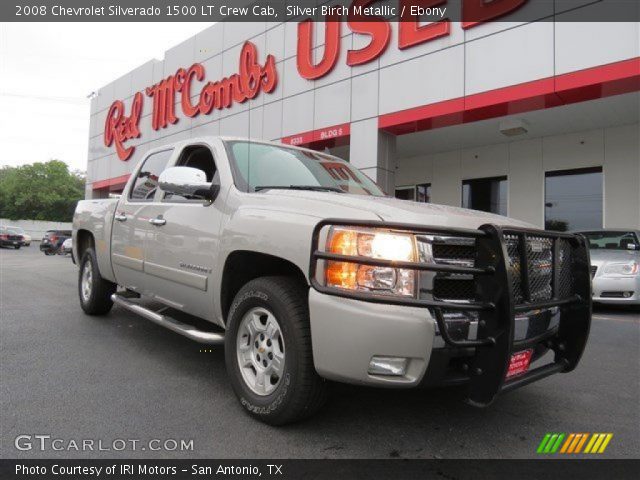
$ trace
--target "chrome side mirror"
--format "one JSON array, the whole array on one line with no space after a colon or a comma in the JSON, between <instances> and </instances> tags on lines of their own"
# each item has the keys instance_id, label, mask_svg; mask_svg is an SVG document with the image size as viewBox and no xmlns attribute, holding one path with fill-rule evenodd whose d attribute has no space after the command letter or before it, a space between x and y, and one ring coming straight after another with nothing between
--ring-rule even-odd
<instances>
[{"instance_id":1,"label":"chrome side mirror","mask_svg":"<svg viewBox=\"0 0 640 480\"><path fill-rule=\"evenodd\" d=\"M215 199L215 195L219 189L212 189L212 183L206 181L206 175L202 170L190 167L181 166L169 167L161 173L158 182L159 187L165 192L177 195L185 195L198 197L211 200Z\"/></svg>"}]
</instances>

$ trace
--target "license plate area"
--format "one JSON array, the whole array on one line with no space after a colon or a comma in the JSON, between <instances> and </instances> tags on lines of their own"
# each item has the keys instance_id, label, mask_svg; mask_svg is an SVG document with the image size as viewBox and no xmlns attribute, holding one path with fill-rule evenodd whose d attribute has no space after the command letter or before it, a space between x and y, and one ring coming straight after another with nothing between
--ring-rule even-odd
<instances>
[{"instance_id":1,"label":"license plate area","mask_svg":"<svg viewBox=\"0 0 640 480\"><path fill-rule=\"evenodd\" d=\"M526 373L529 369L533 352L533 349L528 349L518 352L514 353L511 355L507 372L505 378L507 380L517 377Z\"/></svg>"}]
</instances>

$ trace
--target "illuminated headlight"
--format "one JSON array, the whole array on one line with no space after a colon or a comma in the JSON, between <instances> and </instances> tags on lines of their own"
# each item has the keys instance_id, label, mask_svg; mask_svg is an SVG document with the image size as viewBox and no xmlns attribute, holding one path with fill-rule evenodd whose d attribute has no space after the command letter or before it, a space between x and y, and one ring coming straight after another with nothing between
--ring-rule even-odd
<instances>
[{"instance_id":1,"label":"illuminated headlight","mask_svg":"<svg viewBox=\"0 0 640 480\"><path fill-rule=\"evenodd\" d=\"M623 275L627 275L632 276L638 274L639 270L639 266L638 262L632 261L631 262L621 263L613 263L606 265L604 270L604 274Z\"/></svg>"},{"instance_id":2,"label":"illuminated headlight","mask_svg":"<svg viewBox=\"0 0 640 480\"><path fill-rule=\"evenodd\" d=\"M327 261L325 272L325 282L326 286L358 291L369 292L381 294L407 296L415 296L415 271L393 267L364 265L359 263L336 261ZM327 243L327 251L331 253L393 261L414 261L416 257L415 241L413 235L370 229L358 229L342 227L332 227L329 232Z\"/></svg>"}]
</instances>

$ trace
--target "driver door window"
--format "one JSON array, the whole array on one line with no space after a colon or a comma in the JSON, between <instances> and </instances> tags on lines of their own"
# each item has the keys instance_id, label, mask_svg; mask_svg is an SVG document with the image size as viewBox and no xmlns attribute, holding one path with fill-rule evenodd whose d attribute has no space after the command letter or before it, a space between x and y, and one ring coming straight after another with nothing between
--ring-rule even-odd
<instances>
[{"instance_id":1,"label":"driver door window","mask_svg":"<svg viewBox=\"0 0 640 480\"><path fill-rule=\"evenodd\" d=\"M131 188L129 196L129 200L135 202L153 201L157 189L158 179L160 174L165 168L172 154L173 150L165 150L150 155L145 161L138 173L134 183Z\"/></svg>"},{"instance_id":2,"label":"driver door window","mask_svg":"<svg viewBox=\"0 0 640 480\"><path fill-rule=\"evenodd\" d=\"M202 145L192 145L184 148L175 166L184 166L198 169L204 172L206 177L206 181L219 184L219 176L211 150L207 147ZM195 198L164 192L163 202L202 202L202 198Z\"/></svg>"}]
</instances>

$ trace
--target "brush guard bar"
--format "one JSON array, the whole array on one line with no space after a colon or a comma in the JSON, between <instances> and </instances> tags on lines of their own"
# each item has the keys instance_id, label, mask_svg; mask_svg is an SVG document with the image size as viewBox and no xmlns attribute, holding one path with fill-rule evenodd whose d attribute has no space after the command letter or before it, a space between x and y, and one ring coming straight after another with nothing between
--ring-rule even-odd
<instances>
[{"instance_id":1,"label":"brush guard bar","mask_svg":"<svg viewBox=\"0 0 640 480\"><path fill-rule=\"evenodd\" d=\"M469 383L468 402L477 406L488 406L499 393L511 390L556 373L572 371L577 365L583 353L589 333L591 318L591 289L589 252L585 238L580 235L486 224L477 229L446 228L387 222L328 219L318 223L313 230L309 274L311 286L321 293L369 302L427 308L431 313L448 348L474 348L475 352L468 364ZM332 253L319 249L322 229L329 226L362 227L419 235L450 236L474 239L476 248L475 266L465 266L418 262L401 262ZM336 261L413 270L473 275L476 293L475 301L463 303L394 296L355 291L326 286L317 279L319 261ZM534 300L531 289L532 268L536 268L527 256L531 251L528 245L531 238L542 239L550 243L552 253L551 292L550 299ZM557 327L533 338L514 341L516 314L553 308L559 308L559 323ZM516 377L505 379L512 354L541 343L554 352L554 361ZM471 340L455 340L449 333L443 311L472 311L478 314L478 338ZM519 266L514 269L507 245L519 254ZM568 284L566 274L571 277Z\"/></svg>"}]
</instances>

